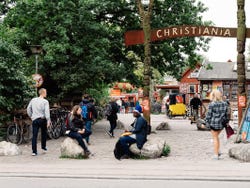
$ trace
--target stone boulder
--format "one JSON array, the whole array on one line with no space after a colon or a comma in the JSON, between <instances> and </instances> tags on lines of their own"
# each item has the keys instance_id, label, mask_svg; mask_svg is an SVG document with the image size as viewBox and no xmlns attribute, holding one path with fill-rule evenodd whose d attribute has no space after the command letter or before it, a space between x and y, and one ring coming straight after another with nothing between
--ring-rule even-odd
<instances>
[{"instance_id":1,"label":"stone boulder","mask_svg":"<svg viewBox=\"0 0 250 188\"><path fill-rule=\"evenodd\" d=\"M124 130L125 128L125 127L124 123L119 120L117 120L117 127L115 128Z\"/></svg>"},{"instance_id":2,"label":"stone boulder","mask_svg":"<svg viewBox=\"0 0 250 188\"><path fill-rule=\"evenodd\" d=\"M19 147L15 144L9 142L3 141L1 142L0 143L0 156L11 156L20 155L22 153Z\"/></svg>"},{"instance_id":3,"label":"stone boulder","mask_svg":"<svg viewBox=\"0 0 250 188\"><path fill-rule=\"evenodd\" d=\"M71 158L84 157L84 151L80 145L78 144L77 140L67 137L62 143L61 146L60 150L61 152L61 157L67 157Z\"/></svg>"},{"instance_id":4,"label":"stone boulder","mask_svg":"<svg viewBox=\"0 0 250 188\"><path fill-rule=\"evenodd\" d=\"M156 128L156 130L170 130L170 126L169 126L168 122L161 122Z\"/></svg>"},{"instance_id":5,"label":"stone boulder","mask_svg":"<svg viewBox=\"0 0 250 188\"><path fill-rule=\"evenodd\" d=\"M206 123L204 119L197 119L196 123L197 129L198 130L205 131L209 131L210 129L208 125L206 125Z\"/></svg>"},{"instance_id":6,"label":"stone boulder","mask_svg":"<svg viewBox=\"0 0 250 188\"><path fill-rule=\"evenodd\" d=\"M138 149L136 144L132 144L129 149L130 149L131 152L136 155L140 155L145 157L148 158L157 158L161 157L166 141L160 138L156 137L150 137L147 142L146 142L141 150Z\"/></svg>"},{"instance_id":7,"label":"stone boulder","mask_svg":"<svg viewBox=\"0 0 250 188\"><path fill-rule=\"evenodd\" d=\"M237 159L241 161L248 162L250 162L250 144L240 144L237 146L233 147L229 149L229 156L233 158Z\"/></svg>"}]
</instances>

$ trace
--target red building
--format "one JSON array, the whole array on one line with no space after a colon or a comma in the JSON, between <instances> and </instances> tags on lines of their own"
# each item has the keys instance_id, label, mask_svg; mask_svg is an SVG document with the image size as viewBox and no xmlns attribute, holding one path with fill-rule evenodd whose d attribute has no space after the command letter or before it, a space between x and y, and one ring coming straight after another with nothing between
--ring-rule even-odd
<instances>
[{"instance_id":1,"label":"red building","mask_svg":"<svg viewBox=\"0 0 250 188\"><path fill-rule=\"evenodd\" d=\"M198 79L200 69L201 65L199 63L194 69L188 68L183 74L180 83L180 87L179 89L180 93L181 93L185 94L186 99L186 103L189 104L190 99L191 100L195 93L201 94L200 93L200 81Z\"/></svg>"}]
</instances>

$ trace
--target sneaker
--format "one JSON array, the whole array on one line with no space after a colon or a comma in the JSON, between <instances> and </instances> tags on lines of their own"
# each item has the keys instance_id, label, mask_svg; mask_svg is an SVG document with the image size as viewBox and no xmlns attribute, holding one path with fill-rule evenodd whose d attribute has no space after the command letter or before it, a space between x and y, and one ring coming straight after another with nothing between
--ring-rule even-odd
<instances>
[{"instance_id":1,"label":"sneaker","mask_svg":"<svg viewBox=\"0 0 250 188\"><path fill-rule=\"evenodd\" d=\"M33 152L32 155L33 156L37 156L37 153Z\"/></svg>"},{"instance_id":2,"label":"sneaker","mask_svg":"<svg viewBox=\"0 0 250 188\"><path fill-rule=\"evenodd\" d=\"M42 148L43 152L47 152L48 151L47 148Z\"/></svg>"},{"instance_id":3,"label":"sneaker","mask_svg":"<svg viewBox=\"0 0 250 188\"><path fill-rule=\"evenodd\" d=\"M129 159L129 156L128 155L124 155L120 158L123 159Z\"/></svg>"},{"instance_id":4,"label":"sneaker","mask_svg":"<svg viewBox=\"0 0 250 188\"><path fill-rule=\"evenodd\" d=\"M88 150L86 151L84 151L84 155L85 157L89 157L90 154L91 156L91 152Z\"/></svg>"},{"instance_id":5,"label":"sneaker","mask_svg":"<svg viewBox=\"0 0 250 188\"><path fill-rule=\"evenodd\" d=\"M111 137L114 137L112 133L110 131L106 130L105 130L107 134Z\"/></svg>"},{"instance_id":6,"label":"sneaker","mask_svg":"<svg viewBox=\"0 0 250 188\"><path fill-rule=\"evenodd\" d=\"M212 159L215 160L219 160L219 158L220 160L219 155L214 155Z\"/></svg>"}]
</instances>

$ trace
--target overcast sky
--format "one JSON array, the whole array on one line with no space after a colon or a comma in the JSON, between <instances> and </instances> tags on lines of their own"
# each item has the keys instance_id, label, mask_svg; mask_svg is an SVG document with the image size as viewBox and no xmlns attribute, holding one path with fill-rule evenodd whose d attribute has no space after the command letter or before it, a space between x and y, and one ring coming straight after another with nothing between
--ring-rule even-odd
<instances>
[{"instance_id":1,"label":"overcast sky","mask_svg":"<svg viewBox=\"0 0 250 188\"><path fill-rule=\"evenodd\" d=\"M237 28L237 0L199 0L204 3L207 8L208 6L209 10L204 14L203 13L204 20L212 20L216 27L232 27ZM209 61L214 61L221 62L228 61L229 59L233 61L236 61L237 57L237 42L236 38L229 38L213 37L209 44L210 48L208 52L204 53L206 52L201 53L209 59ZM250 0L245 0L246 23L247 28L250 28ZM250 44L250 39L249 37L246 41L246 47L245 56L247 56L248 51L248 47Z\"/></svg>"}]
</instances>

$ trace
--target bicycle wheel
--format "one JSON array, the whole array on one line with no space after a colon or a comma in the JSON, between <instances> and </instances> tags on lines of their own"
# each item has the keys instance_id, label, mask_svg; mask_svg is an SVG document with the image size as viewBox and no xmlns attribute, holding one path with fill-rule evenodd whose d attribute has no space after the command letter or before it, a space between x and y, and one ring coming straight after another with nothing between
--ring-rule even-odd
<instances>
[{"instance_id":1,"label":"bicycle wheel","mask_svg":"<svg viewBox=\"0 0 250 188\"><path fill-rule=\"evenodd\" d=\"M53 138L52 134L53 136L53 132L52 125L49 127L48 127L47 131L47 135L49 139L52 139Z\"/></svg>"},{"instance_id":2,"label":"bicycle wheel","mask_svg":"<svg viewBox=\"0 0 250 188\"><path fill-rule=\"evenodd\" d=\"M27 124L24 124L23 127L23 140L26 144L27 143L30 141L31 141L32 137L32 126Z\"/></svg>"},{"instance_id":3,"label":"bicycle wheel","mask_svg":"<svg viewBox=\"0 0 250 188\"><path fill-rule=\"evenodd\" d=\"M13 125L9 125L7 129L7 141L8 141L15 144L20 144L22 142L22 138L21 133L19 126L15 125L17 124L11 124Z\"/></svg>"}]
</instances>

